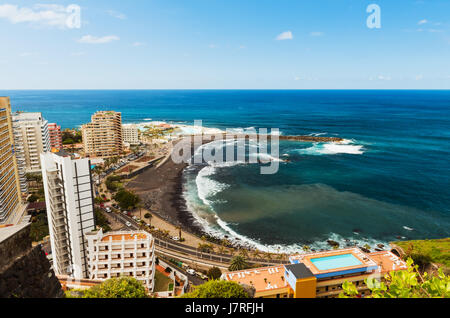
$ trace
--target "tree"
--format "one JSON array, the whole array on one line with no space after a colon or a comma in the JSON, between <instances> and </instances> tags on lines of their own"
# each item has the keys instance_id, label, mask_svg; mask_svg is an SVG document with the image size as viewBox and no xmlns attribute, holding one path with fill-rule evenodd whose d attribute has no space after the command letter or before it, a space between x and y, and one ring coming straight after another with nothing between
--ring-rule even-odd
<instances>
[{"instance_id":1,"label":"tree","mask_svg":"<svg viewBox=\"0 0 450 318\"><path fill-rule=\"evenodd\" d=\"M31 194L27 200L27 201L31 203L36 202L39 198L40 197L35 194Z\"/></svg>"},{"instance_id":2,"label":"tree","mask_svg":"<svg viewBox=\"0 0 450 318\"><path fill-rule=\"evenodd\" d=\"M249 298L248 294L242 286L235 282L231 281L211 280L204 284L194 287L194 291L184 294L181 298Z\"/></svg>"},{"instance_id":3,"label":"tree","mask_svg":"<svg viewBox=\"0 0 450 318\"><path fill-rule=\"evenodd\" d=\"M99 208L94 208L94 216L96 225L100 226L103 230L104 234L105 233L112 230L111 229L110 224L108 220Z\"/></svg>"},{"instance_id":4,"label":"tree","mask_svg":"<svg viewBox=\"0 0 450 318\"><path fill-rule=\"evenodd\" d=\"M41 213L33 217L30 229L30 236L33 242L38 242L42 240L43 238L49 234L49 231L47 217L46 213Z\"/></svg>"},{"instance_id":5,"label":"tree","mask_svg":"<svg viewBox=\"0 0 450 318\"><path fill-rule=\"evenodd\" d=\"M245 258L239 255L232 258L229 268L230 271L234 271L241 270L249 268L248 264L246 262Z\"/></svg>"},{"instance_id":6,"label":"tree","mask_svg":"<svg viewBox=\"0 0 450 318\"><path fill-rule=\"evenodd\" d=\"M438 276L430 276L426 272L421 276L417 265L413 265L413 261L410 257L407 261L408 270L398 271L393 271L386 275L385 280L389 283L380 282L372 277L365 280L365 284L371 291L371 298L450 298L450 276L446 276L440 268ZM346 281L342 286L344 292L339 295L340 298L353 298L359 296L359 292L354 284Z\"/></svg>"},{"instance_id":7,"label":"tree","mask_svg":"<svg viewBox=\"0 0 450 318\"><path fill-rule=\"evenodd\" d=\"M84 292L83 298L147 298L148 296L144 285L133 277L122 277L118 278L112 278L105 281L100 284L93 287L89 289Z\"/></svg>"},{"instance_id":8,"label":"tree","mask_svg":"<svg viewBox=\"0 0 450 318\"><path fill-rule=\"evenodd\" d=\"M122 209L129 209L134 207L138 204L140 200L139 197L132 192L128 191L124 189L120 189L115 195L113 198L119 205Z\"/></svg>"},{"instance_id":9,"label":"tree","mask_svg":"<svg viewBox=\"0 0 450 318\"><path fill-rule=\"evenodd\" d=\"M222 274L222 271L217 267L212 267L208 270L207 275L209 279L215 280L220 278Z\"/></svg>"}]
</instances>

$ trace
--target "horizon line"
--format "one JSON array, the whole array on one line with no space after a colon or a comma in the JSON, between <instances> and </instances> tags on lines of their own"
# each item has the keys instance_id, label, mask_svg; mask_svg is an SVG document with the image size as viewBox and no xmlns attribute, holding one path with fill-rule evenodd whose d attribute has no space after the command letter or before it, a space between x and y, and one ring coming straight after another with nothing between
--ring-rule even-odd
<instances>
[{"instance_id":1,"label":"horizon line","mask_svg":"<svg viewBox=\"0 0 450 318\"><path fill-rule=\"evenodd\" d=\"M243 91L256 90L260 91L269 90L288 91L292 91L331 90L339 91L352 90L369 90L378 91L387 90L385 91L394 90L403 90L405 91L412 90L416 91L421 90L450 90L450 86L449 88L16 88L4 89L0 88L0 91L67 91L74 90L72 91L81 90L92 91L96 90L113 91L127 90L144 91L160 91L164 90L169 91L183 90L185 91L189 90L193 91L208 90L210 91L215 90L220 90L224 91L229 90L239 90Z\"/></svg>"}]
</instances>

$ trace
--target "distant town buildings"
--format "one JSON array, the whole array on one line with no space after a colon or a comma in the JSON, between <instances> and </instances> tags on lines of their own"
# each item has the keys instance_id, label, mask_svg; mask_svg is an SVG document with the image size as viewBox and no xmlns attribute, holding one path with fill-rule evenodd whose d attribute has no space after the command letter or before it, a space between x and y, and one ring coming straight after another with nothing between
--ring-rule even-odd
<instances>
[{"instance_id":1,"label":"distant town buildings","mask_svg":"<svg viewBox=\"0 0 450 318\"><path fill-rule=\"evenodd\" d=\"M123 150L122 128L121 113L112 111L100 111L91 116L91 122L82 126L82 136L85 155L91 157L107 157L120 155Z\"/></svg>"},{"instance_id":2,"label":"distant town buildings","mask_svg":"<svg viewBox=\"0 0 450 318\"><path fill-rule=\"evenodd\" d=\"M362 296L369 295L370 291L364 281L368 277L383 279L385 274L391 271L406 270L407 266L405 262L388 250L370 253L365 253L356 247L346 249L294 255L290 257L291 264L229 272L223 274L222 279L236 282L254 287L256 291L255 298L322 298L337 297L342 291L342 284L346 281L353 282Z\"/></svg>"},{"instance_id":3,"label":"distant town buildings","mask_svg":"<svg viewBox=\"0 0 450 318\"><path fill-rule=\"evenodd\" d=\"M111 278L123 276L131 276L142 282L146 286L150 292L153 291L154 284L155 266L154 240L150 233L143 231L121 231L104 233L101 229L86 234L88 246L89 278L95 280L105 280Z\"/></svg>"},{"instance_id":4,"label":"distant town buildings","mask_svg":"<svg viewBox=\"0 0 450 318\"><path fill-rule=\"evenodd\" d=\"M42 170L42 176L45 194L51 246L53 258L54 272L59 275L68 275L77 279L88 278L88 250L85 234L95 230L94 207L92 182L89 158L74 160L64 152L41 154Z\"/></svg>"},{"instance_id":5,"label":"distant town buildings","mask_svg":"<svg viewBox=\"0 0 450 318\"><path fill-rule=\"evenodd\" d=\"M136 124L123 124L122 127L123 141L125 144L134 145L138 145L139 143L138 128Z\"/></svg>"},{"instance_id":6,"label":"distant town buildings","mask_svg":"<svg viewBox=\"0 0 450 318\"><path fill-rule=\"evenodd\" d=\"M48 122L43 118L41 113L37 112L32 113L16 112L12 116L16 147L18 148L19 160L20 161L19 168L21 170L25 169L26 172L39 172L41 169L39 154L45 152L50 151L50 141L48 127Z\"/></svg>"},{"instance_id":7,"label":"distant town buildings","mask_svg":"<svg viewBox=\"0 0 450 318\"><path fill-rule=\"evenodd\" d=\"M49 135L50 141L50 145L51 149L55 149L59 150L63 149L62 139L61 126L59 126L55 123L49 123L48 126Z\"/></svg>"},{"instance_id":8,"label":"distant town buildings","mask_svg":"<svg viewBox=\"0 0 450 318\"><path fill-rule=\"evenodd\" d=\"M14 154L15 150L14 145L14 138L11 114L11 107L9 97L0 97L0 223L14 223L13 220L22 212L21 199L21 190L19 174L16 158Z\"/></svg>"}]
</instances>

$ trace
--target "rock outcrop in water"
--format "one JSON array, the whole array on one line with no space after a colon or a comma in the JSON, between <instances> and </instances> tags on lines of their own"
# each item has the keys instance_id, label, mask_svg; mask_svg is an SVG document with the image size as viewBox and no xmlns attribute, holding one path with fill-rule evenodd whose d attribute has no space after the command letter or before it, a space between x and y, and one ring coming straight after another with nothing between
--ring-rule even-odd
<instances>
[{"instance_id":1,"label":"rock outcrop in water","mask_svg":"<svg viewBox=\"0 0 450 318\"><path fill-rule=\"evenodd\" d=\"M342 142L344 139L336 137L330 137L310 136L279 136L279 139L282 140L298 141L313 142Z\"/></svg>"},{"instance_id":2,"label":"rock outcrop in water","mask_svg":"<svg viewBox=\"0 0 450 318\"><path fill-rule=\"evenodd\" d=\"M310 136L294 135L290 136L286 135L278 135L279 140L295 141L312 142L341 142L345 140L343 138L335 137ZM271 140L272 135L250 134L227 134L223 133L218 135L218 136L222 135L222 138L227 139L239 137L240 138L244 137L247 139L253 138L255 139L264 136ZM203 135L204 142L208 142L215 139L215 135L207 135Z\"/></svg>"}]
</instances>

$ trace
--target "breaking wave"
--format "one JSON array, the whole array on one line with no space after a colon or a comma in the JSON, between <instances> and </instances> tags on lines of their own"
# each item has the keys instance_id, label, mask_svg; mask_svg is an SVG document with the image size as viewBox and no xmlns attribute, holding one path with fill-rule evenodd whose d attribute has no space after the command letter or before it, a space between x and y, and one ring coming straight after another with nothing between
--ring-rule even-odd
<instances>
[{"instance_id":1,"label":"breaking wave","mask_svg":"<svg viewBox=\"0 0 450 318\"><path fill-rule=\"evenodd\" d=\"M362 155L366 151L363 145L359 145L355 144L353 140L349 140L345 139L346 140L340 142L320 143L315 143L309 148L300 149L292 150L298 153L306 155L324 155L345 154Z\"/></svg>"}]
</instances>

